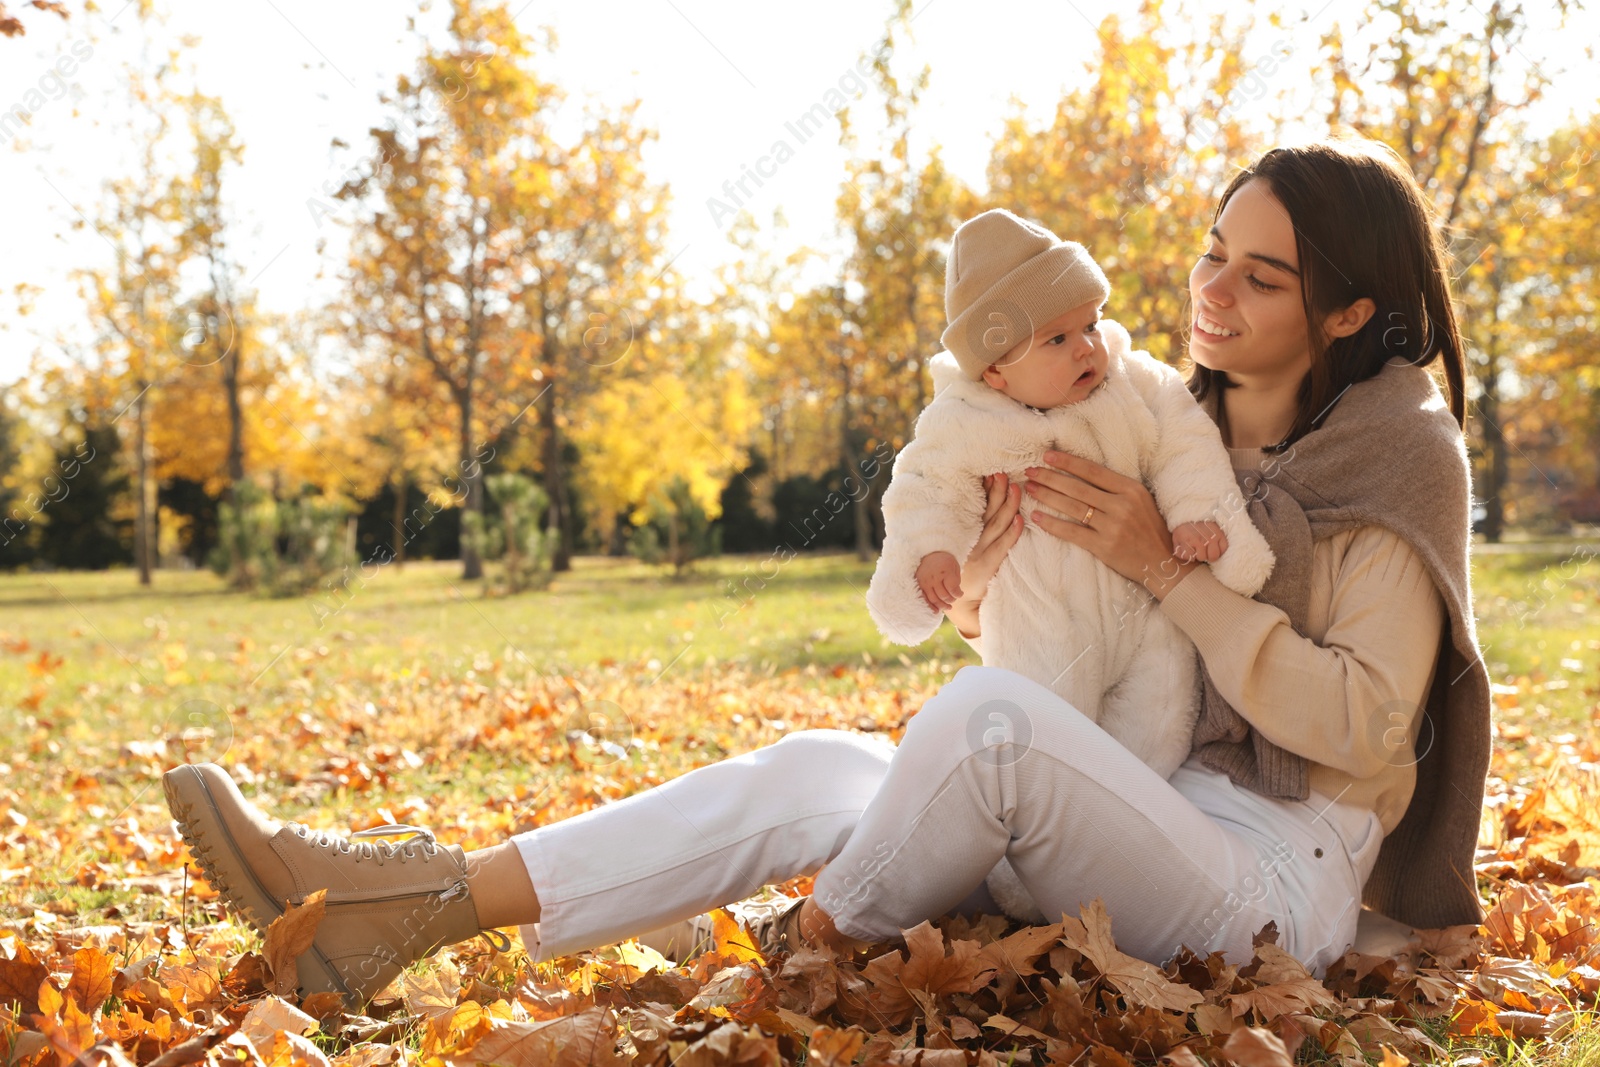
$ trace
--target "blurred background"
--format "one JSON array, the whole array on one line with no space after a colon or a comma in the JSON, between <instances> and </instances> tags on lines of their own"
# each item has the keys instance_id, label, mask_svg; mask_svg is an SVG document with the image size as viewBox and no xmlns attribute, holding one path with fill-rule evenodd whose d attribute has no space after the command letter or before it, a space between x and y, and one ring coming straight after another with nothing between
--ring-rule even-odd
<instances>
[{"instance_id":1,"label":"blurred background","mask_svg":"<svg viewBox=\"0 0 1600 1067\"><path fill-rule=\"evenodd\" d=\"M1100 3L837 2L782 9L700 0L558 6L536 0L403 4L6 2L0 16L0 177L10 207L0 237L0 569L125 569L159 586L162 571L210 569L235 590L328 595L392 562L459 559L458 576L500 592L545 587L577 558L631 556L678 572L721 552L773 559L820 548L873 556L891 463L932 389L923 361L939 348L944 253L958 221L995 205L1032 217L1091 248L1115 286L1108 310L1153 354L1183 369L1186 279L1217 196L1235 171L1274 144L1347 131L1386 140L1410 163L1444 224L1470 359L1470 445L1482 542L1581 535L1600 520L1600 381L1594 336L1597 116L1592 47L1600 19L1576 2Z\"/></svg>"}]
</instances>

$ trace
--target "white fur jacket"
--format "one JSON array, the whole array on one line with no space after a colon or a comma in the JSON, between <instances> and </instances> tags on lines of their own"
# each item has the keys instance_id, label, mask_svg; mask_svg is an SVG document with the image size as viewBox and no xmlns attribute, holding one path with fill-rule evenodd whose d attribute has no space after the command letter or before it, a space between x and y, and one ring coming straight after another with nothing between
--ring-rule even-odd
<instances>
[{"instance_id":1,"label":"white fur jacket","mask_svg":"<svg viewBox=\"0 0 1600 1067\"><path fill-rule=\"evenodd\" d=\"M963 375L949 352L930 360L936 392L893 465L891 483L884 494L885 543L865 599L882 634L900 644L917 645L932 635L944 617L921 597L914 574L923 557L942 550L964 561L980 535L985 501L981 478L1001 470L1019 484L1049 449L1072 453L1138 480L1148 488L1170 529L1191 521L1215 521L1229 542L1223 557L1209 565L1219 580L1242 595L1254 596L1270 575L1275 559L1265 539L1248 518L1219 430L1188 391L1178 371L1142 351L1133 351L1128 333L1116 322L1102 320L1109 357L1106 381L1081 402L1038 411ZM1187 758L1199 703L1198 654L1189 639L1160 612L1147 590L1104 566L1088 552L1028 523L985 592L979 614L984 664L1014 670L1050 688L1166 778ZM1039 919L1004 860L988 883L1010 915ZM1023 515L1045 506L1023 493Z\"/></svg>"}]
</instances>

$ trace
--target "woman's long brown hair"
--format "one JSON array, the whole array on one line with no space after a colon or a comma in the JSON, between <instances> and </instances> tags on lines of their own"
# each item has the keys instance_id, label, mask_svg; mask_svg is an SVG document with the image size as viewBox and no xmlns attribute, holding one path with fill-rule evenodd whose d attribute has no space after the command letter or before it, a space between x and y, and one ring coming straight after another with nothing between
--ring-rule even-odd
<instances>
[{"instance_id":1,"label":"woman's long brown hair","mask_svg":"<svg viewBox=\"0 0 1600 1067\"><path fill-rule=\"evenodd\" d=\"M1452 415L1465 430L1464 352L1453 305L1445 254L1431 209L1413 175L1393 151L1379 142L1352 139L1273 149L1231 181L1217 205L1214 222L1238 188L1255 179L1264 180L1287 212L1295 232L1312 361L1297 393L1297 416L1286 439L1268 451L1285 449L1318 426L1348 386L1375 376L1386 362L1399 358L1425 368L1442 359ZM1377 310L1363 328L1348 337L1328 339L1320 329L1325 317L1362 297L1372 298ZM1194 364L1186 384L1197 401L1218 389L1218 425L1227 440L1225 390L1234 386L1225 373Z\"/></svg>"}]
</instances>

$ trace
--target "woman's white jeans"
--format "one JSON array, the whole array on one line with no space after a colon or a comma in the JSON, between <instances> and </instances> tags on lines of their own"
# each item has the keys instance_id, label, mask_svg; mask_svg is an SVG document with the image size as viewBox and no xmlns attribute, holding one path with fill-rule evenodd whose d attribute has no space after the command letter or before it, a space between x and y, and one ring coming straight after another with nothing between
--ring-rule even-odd
<instances>
[{"instance_id":1,"label":"woman's white jeans","mask_svg":"<svg viewBox=\"0 0 1600 1067\"><path fill-rule=\"evenodd\" d=\"M606 945L751 895L764 885L819 870L814 896L841 932L860 940L878 941L949 911L971 898L1003 855L1046 915L1078 914L1080 906L1102 897L1120 949L1160 965L1183 945L1242 964L1252 956L1252 934L1275 920L1281 945L1318 975L1354 943L1361 886L1372 869L1383 834L1376 814L1317 794L1302 802L1272 800L1242 789L1192 758L1165 781L1091 721L1043 686L1008 670L966 666L912 717L899 745L827 728L796 732L769 746L701 768L620 801L514 837L541 903L541 922L524 938L539 961Z\"/></svg>"}]
</instances>

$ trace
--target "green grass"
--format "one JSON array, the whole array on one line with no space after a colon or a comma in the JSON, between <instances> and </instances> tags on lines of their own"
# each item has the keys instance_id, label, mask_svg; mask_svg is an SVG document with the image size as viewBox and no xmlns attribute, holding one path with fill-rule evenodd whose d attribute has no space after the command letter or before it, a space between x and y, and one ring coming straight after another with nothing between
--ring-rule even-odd
<instances>
[{"instance_id":1,"label":"green grass","mask_svg":"<svg viewBox=\"0 0 1600 1067\"><path fill-rule=\"evenodd\" d=\"M1537 735L1583 734L1600 723L1595 714L1600 697L1600 553L1581 546L1536 552L1520 552L1477 556L1474 561L1474 591L1480 643L1493 683L1509 686L1527 678L1517 717Z\"/></svg>"},{"instance_id":2,"label":"green grass","mask_svg":"<svg viewBox=\"0 0 1600 1067\"><path fill-rule=\"evenodd\" d=\"M490 656L548 675L609 661L690 668L729 662L770 670L870 663L888 670L929 659L976 661L949 626L918 650L892 646L877 633L862 603L873 565L841 553L800 557L782 565L755 555L706 561L684 579L628 560L582 558L547 591L486 599L475 583L462 582L457 562L427 562L377 569L369 579L352 581L345 592L288 599L265 599L229 592L215 576L204 572L157 573L152 589L140 589L133 572L0 575L0 642L28 641L29 650L0 655L0 693L27 693L41 682L34 664L42 650L65 661L50 671L56 686L109 689L140 681L207 698L242 686L255 693L277 692L305 665L354 672L382 664L460 672Z\"/></svg>"}]
</instances>

